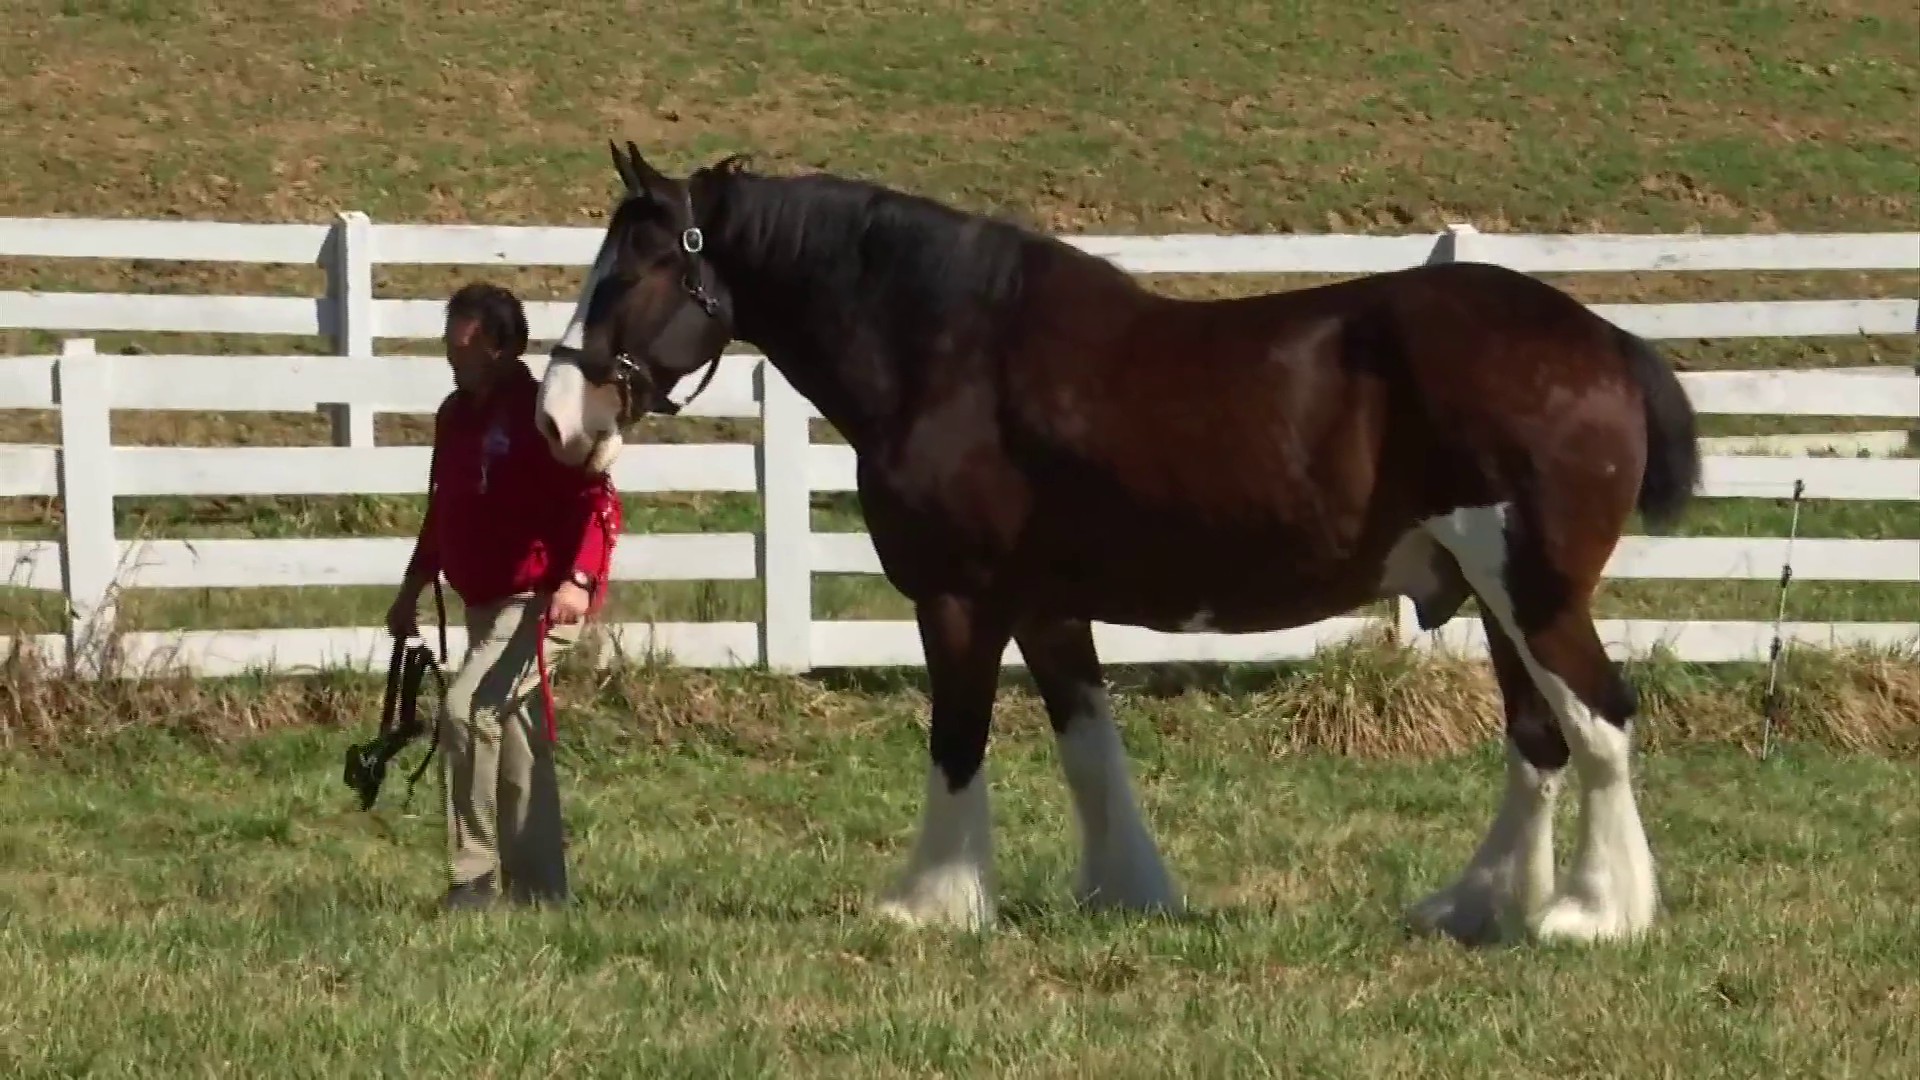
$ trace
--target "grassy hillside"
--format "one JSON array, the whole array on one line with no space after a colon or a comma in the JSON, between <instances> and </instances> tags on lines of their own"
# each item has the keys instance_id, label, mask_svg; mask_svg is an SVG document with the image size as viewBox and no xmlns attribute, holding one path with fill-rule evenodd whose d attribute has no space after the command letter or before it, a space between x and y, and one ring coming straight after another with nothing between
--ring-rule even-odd
<instances>
[{"instance_id":1,"label":"grassy hillside","mask_svg":"<svg viewBox=\"0 0 1920 1080\"><path fill-rule=\"evenodd\" d=\"M930 3L902 14L868 3L466 3L457 7L329 2L278 11L249 3L29 1L0 30L0 71L11 97L0 117L0 213L317 221L350 207L384 220L594 223L612 183L604 139L633 138L675 170L742 149L773 170L821 168L868 176L1061 231L1402 231L1466 220L1488 230L1837 230L1913 228L1920 181L1916 15L1902 3L1725 5L1686 13L1643 0L1592 10L1530 0L1504 5L1152 3ZM306 536L408 532L418 518L416 499L121 499L122 534ZM312 624L375 619L386 598L379 589L132 594L129 626ZM1913 296L1920 274L1582 275L1562 282L1588 300ZM316 292L317 270L0 259L0 287ZM1909 365L1920 359L1914 340L1674 342L1669 351L1687 367ZM114 421L121 442L220 445L324 442L317 415L120 413ZM751 617L758 604L750 585L673 583L624 588L615 609L620 618ZM752 500L722 496L630 498L629 517L637 530L754 527ZM1797 585L1796 616L1878 620L1920 607L1920 589ZM1808 506L1806 535L1920 536L1920 505ZM324 352L325 341L153 334L98 334L106 349ZM1783 534L1788 510L1761 500L1703 505L1689 531ZM904 609L884 585L858 578L820 581L820 615L893 616ZM1772 587L1737 583L1687 590L1698 617L1759 618L1773 613ZM404 268L379 275L382 295L443 296L474 269ZM1885 427L1874 420L1709 418L1709 433ZM1609 588L1606 614L1676 613L1671 585ZM576 272L490 270L532 298L570 298ZM676 440L752 437L752 423L653 422L646 437ZM51 535L56 507L0 499L0 531ZM1297 284L1306 280L1191 277L1154 280L1155 288L1223 292ZM0 441L52 439L52 415L0 414ZM859 528L850 499L816 498L821 528ZM0 352L49 349L52 335L0 331ZM58 607L14 592L7 606L46 626ZM385 417L383 440L420 441L419 418ZM382 342L382 348L429 351L432 342Z\"/></svg>"},{"instance_id":2,"label":"grassy hillside","mask_svg":"<svg viewBox=\"0 0 1920 1080\"><path fill-rule=\"evenodd\" d=\"M12 163L0 191L11 212L312 220L345 206L390 219L588 221L605 201L604 136L617 130L681 163L724 151L755 150L771 163L868 173L975 206L1005 206L1056 229L1396 229L1467 217L1488 228L1829 229L1907 225L1919 185L1912 7L1884 0L1834 5L1739 3L1688 11L1644 0L1588 8L1535 1L1420 5L1194 2L766 3L376 4L337 0L281 10L233 2L24 0L3 32L0 66L14 102L0 126Z\"/></svg>"}]
</instances>

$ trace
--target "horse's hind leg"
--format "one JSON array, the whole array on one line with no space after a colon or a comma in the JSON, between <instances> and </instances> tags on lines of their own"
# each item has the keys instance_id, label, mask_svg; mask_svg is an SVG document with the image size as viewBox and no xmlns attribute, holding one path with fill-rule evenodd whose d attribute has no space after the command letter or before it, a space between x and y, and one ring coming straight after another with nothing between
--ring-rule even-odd
<instances>
[{"instance_id":1,"label":"horse's hind leg","mask_svg":"<svg viewBox=\"0 0 1920 1080\"><path fill-rule=\"evenodd\" d=\"M1014 637L1046 706L1079 826L1081 858L1075 893L1088 906L1163 911L1179 910L1180 902L1136 801L1129 776L1125 750L1116 727L1101 673L1089 624L1079 621L1047 621L1021 626Z\"/></svg>"},{"instance_id":2,"label":"horse's hind leg","mask_svg":"<svg viewBox=\"0 0 1920 1080\"><path fill-rule=\"evenodd\" d=\"M1538 528L1514 528L1507 507L1466 508L1427 524L1431 533L1455 555L1487 614L1506 632L1522 665L1557 721L1582 787L1578 845L1568 880L1532 922L1540 937L1588 940L1631 938L1651 927L1657 902L1653 862L1632 788L1630 724L1637 707L1635 695L1605 653L1586 606L1601 565L1569 565L1571 544L1560 544L1558 559L1551 562ZM1604 552L1588 552L1582 562L1604 564Z\"/></svg>"},{"instance_id":3,"label":"horse's hind leg","mask_svg":"<svg viewBox=\"0 0 1920 1080\"><path fill-rule=\"evenodd\" d=\"M1506 716L1506 775L1504 795L1486 835L1455 883L1420 900L1410 912L1410 920L1421 930L1439 931L1469 943L1484 944L1524 929L1549 902L1554 884L1553 813L1569 752L1551 709L1534 684L1515 646L1496 622L1483 612L1482 618Z\"/></svg>"},{"instance_id":4,"label":"horse's hind leg","mask_svg":"<svg viewBox=\"0 0 1920 1080\"><path fill-rule=\"evenodd\" d=\"M1564 884L1533 925L1540 937L1584 940L1632 938L1651 927L1656 913L1657 897L1653 859L1631 785L1631 719L1637 709L1636 695L1608 658L1585 607L1559 610L1527 637L1527 649L1535 662L1529 667L1561 723L1581 785L1579 835L1572 865Z\"/></svg>"}]
</instances>

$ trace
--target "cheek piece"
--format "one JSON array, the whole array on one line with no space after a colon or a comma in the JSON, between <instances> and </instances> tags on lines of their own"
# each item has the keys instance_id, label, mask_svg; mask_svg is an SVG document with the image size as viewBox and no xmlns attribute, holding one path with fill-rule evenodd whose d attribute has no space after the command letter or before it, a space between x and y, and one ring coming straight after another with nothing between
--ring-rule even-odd
<instances>
[{"instance_id":1,"label":"cheek piece","mask_svg":"<svg viewBox=\"0 0 1920 1080\"><path fill-rule=\"evenodd\" d=\"M643 396L648 400L648 412L675 416L712 383L726 342L731 338L730 315L719 294L711 265L698 257L704 246L704 235L698 227L690 227L681 234L681 249L686 261L680 287L692 304L681 304L653 337L644 356L654 366L689 375L710 350L712 358L704 362L709 369L685 403L674 403L663 389L656 389L651 374L626 353L616 357L626 379L640 374L648 383ZM694 362L680 371L680 365L659 363L659 356L679 360L691 357ZM693 216L690 193L686 209L689 221Z\"/></svg>"}]
</instances>

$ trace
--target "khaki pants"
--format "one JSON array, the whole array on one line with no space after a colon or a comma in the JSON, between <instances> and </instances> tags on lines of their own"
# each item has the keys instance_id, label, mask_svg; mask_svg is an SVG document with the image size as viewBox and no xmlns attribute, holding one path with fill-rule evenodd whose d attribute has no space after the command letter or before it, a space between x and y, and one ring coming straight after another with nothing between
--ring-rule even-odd
<instances>
[{"instance_id":1,"label":"khaki pants","mask_svg":"<svg viewBox=\"0 0 1920 1080\"><path fill-rule=\"evenodd\" d=\"M500 604L467 609L468 649L460 670L448 685L438 733L443 762L450 880L453 885L475 884L519 902L564 900L568 890L557 780L539 683L535 635L549 598L547 594L520 594ZM561 654L578 640L583 624L550 627L547 643L549 674Z\"/></svg>"}]
</instances>

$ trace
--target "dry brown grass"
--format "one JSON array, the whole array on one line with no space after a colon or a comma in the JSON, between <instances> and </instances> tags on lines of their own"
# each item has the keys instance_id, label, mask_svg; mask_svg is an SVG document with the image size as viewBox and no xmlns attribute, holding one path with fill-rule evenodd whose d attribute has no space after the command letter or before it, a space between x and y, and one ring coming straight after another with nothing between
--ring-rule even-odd
<instances>
[{"instance_id":1,"label":"dry brown grass","mask_svg":"<svg viewBox=\"0 0 1920 1080\"><path fill-rule=\"evenodd\" d=\"M1485 666L1455 656L1428 656L1395 645L1384 627L1378 636L1364 637L1321 651L1310 664L1256 698L1255 712L1271 719L1280 745L1292 750L1324 751L1362 758L1432 758L1464 752L1498 734L1502 723L1497 687Z\"/></svg>"},{"instance_id":2,"label":"dry brown grass","mask_svg":"<svg viewBox=\"0 0 1920 1080\"><path fill-rule=\"evenodd\" d=\"M1382 634L1326 649L1304 663L1223 671L1179 665L1111 671L1119 710L1136 715L1162 736L1270 759L1311 752L1369 760L1430 760L1470 752L1498 735L1502 715L1497 686L1484 662L1409 651ZM761 761L781 761L826 733L856 735L925 721L927 696L919 670L830 672L791 677L757 670L700 670L653 663L592 665L590 646L561 664L554 676L564 724L617 733L621 741L663 746L690 741L719 745ZM159 668L141 679L92 681L50 666L25 649L0 658L0 747L56 752L144 728L219 743L288 728L371 726L379 712L383 685L378 675L342 672L226 679L197 678ZM1920 760L1920 651L1859 649L1836 651L1790 649L1782 663L1775 739L1900 760ZM1655 657L1626 668L1642 698L1638 739L1651 751L1705 744L1758 752L1767 710L1765 665L1701 666ZM997 715L997 738L1029 738L1045 730L1044 710L1022 671L1007 672Z\"/></svg>"},{"instance_id":3,"label":"dry brown grass","mask_svg":"<svg viewBox=\"0 0 1920 1080\"><path fill-rule=\"evenodd\" d=\"M30 650L16 647L0 658L0 748L54 750L82 746L145 728L217 742L295 726L347 726L379 713L381 687L348 677L328 676L263 680L198 679L184 673L156 675L136 680L92 680L78 677L45 662Z\"/></svg>"}]
</instances>

